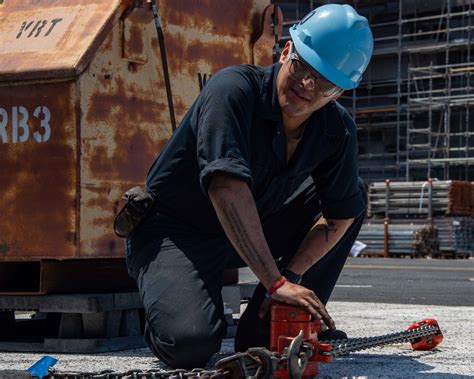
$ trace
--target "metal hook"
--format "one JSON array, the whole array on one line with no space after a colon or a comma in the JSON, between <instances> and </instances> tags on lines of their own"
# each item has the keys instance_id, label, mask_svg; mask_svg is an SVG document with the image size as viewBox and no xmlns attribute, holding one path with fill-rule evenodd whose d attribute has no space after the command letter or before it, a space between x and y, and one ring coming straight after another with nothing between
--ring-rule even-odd
<instances>
[{"instance_id":1,"label":"metal hook","mask_svg":"<svg viewBox=\"0 0 474 379\"><path fill-rule=\"evenodd\" d=\"M289 347L287 360L288 374L290 379L301 379L306 368L308 358L306 354L300 355L300 352L303 340L303 330L301 330L299 334L294 338Z\"/></svg>"}]
</instances>

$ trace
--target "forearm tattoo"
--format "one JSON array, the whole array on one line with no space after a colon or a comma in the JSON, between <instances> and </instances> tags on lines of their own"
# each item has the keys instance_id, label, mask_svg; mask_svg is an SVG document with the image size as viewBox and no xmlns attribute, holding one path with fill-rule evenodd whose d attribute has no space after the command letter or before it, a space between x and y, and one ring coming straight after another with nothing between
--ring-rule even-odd
<instances>
[{"instance_id":1,"label":"forearm tattoo","mask_svg":"<svg viewBox=\"0 0 474 379\"><path fill-rule=\"evenodd\" d=\"M231 230L234 235L239 249L244 258L250 263L256 264L264 266L264 262L260 256L258 251L248 233L247 229L244 224L234 204L230 202L230 209L228 208L224 209L225 217L228 223Z\"/></svg>"},{"instance_id":2,"label":"forearm tattoo","mask_svg":"<svg viewBox=\"0 0 474 379\"><path fill-rule=\"evenodd\" d=\"M315 225L314 229L317 231L323 232L325 233L326 241L327 242L329 242L329 232L335 233L337 230L336 224L331 220L325 220L325 222L320 224Z\"/></svg>"}]
</instances>

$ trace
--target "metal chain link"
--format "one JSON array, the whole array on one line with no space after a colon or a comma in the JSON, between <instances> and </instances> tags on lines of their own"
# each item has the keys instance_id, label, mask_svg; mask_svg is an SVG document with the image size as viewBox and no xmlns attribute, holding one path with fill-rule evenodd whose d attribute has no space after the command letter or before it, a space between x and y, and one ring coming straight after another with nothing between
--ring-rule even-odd
<instances>
[{"instance_id":1,"label":"metal chain link","mask_svg":"<svg viewBox=\"0 0 474 379\"><path fill-rule=\"evenodd\" d=\"M190 370L177 369L173 370L131 370L124 372L116 372L112 370L107 370L92 372L84 372L62 371L51 368L49 374L44 378L53 379L140 379L144 378L151 379L187 379L201 378L214 379L225 379L231 377L231 372L221 369L208 370L197 368ZM418 328L401 332L388 334L380 336L349 339L343 340L321 341L320 342L329 344L333 347L330 355L334 357L345 355L349 353L370 348L394 343L409 342L422 337L434 335L438 332L438 328L433 325L423 325ZM278 363L286 361L288 355L275 352L270 352L272 358ZM239 358L240 354L230 355L228 358L234 357ZM255 371L259 368L255 366Z\"/></svg>"},{"instance_id":2,"label":"metal chain link","mask_svg":"<svg viewBox=\"0 0 474 379\"><path fill-rule=\"evenodd\" d=\"M223 379L229 376L225 370L208 370L197 368L190 370L179 369L171 370L131 370L123 372L116 372L112 370L106 370L94 372L84 372L62 371L50 369L50 373L43 378L54 379L140 379L144 378L151 379L158 379L162 378L173 379L192 379L196 378Z\"/></svg>"},{"instance_id":3,"label":"metal chain link","mask_svg":"<svg viewBox=\"0 0 474 379\"><path fill-rule=\"evenodd\" d=\"M423 325L418 328L397 333L393 333L375 337L369 337L330 341L322 341L320 342L329 343L332 347L331 356L338 356L345 355L351 352L368 349L372 347L381 346L394 343L410 342L417 338L433 335L438 332L438 328L433 325Z\"/></svg>"}]
</instances>

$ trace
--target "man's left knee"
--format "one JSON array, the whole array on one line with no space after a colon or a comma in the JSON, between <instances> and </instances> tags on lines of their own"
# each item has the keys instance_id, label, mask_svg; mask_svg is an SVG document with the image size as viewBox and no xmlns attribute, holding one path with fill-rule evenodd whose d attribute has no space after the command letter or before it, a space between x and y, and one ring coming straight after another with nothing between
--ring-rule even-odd
<instances>
[{"instance_id":1,"label":"man's left knee","mask_svg":"<svg viewBox=\"0 0 474 379\"><path fill-rule=\"evenodd\" d=\"M150 348L157 357L173 368L188 369L199 367L204 367L211 357L220 350L222 339L225 333L225 323L219 322L217 326L209 325L208 322L201 323L195 317L190 323L180 322L170 322L166 329L160 331L148 324L145 336L145 340Z\"/></svg>"}]
</instances>

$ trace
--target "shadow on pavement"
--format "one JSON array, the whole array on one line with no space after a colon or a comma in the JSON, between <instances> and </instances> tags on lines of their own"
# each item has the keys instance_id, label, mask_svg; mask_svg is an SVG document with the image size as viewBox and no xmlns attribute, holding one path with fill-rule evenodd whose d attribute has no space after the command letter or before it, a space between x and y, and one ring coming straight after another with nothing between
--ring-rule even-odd
<instances>
[{"instance_id":1,"label":"shadow on pavement","mask_svg":"<svg viewBox=\"0 0 474 379\"><path fill-rule=\"evenodd\" d=\"M319 365L319 377L327 379L352 378L405 378L462 379L473 379L472 375L465 375L433 372L434 367L428 364L418 361L419 358L429 355L434 354L437 350L428 352L421 352L415 356L409 356L401 354L383 355L385 354L352 354L346 357L339 357L334 359L331 363Z\"/></svg>"}]
</instances>

